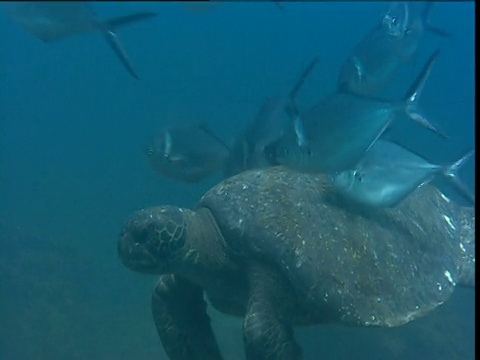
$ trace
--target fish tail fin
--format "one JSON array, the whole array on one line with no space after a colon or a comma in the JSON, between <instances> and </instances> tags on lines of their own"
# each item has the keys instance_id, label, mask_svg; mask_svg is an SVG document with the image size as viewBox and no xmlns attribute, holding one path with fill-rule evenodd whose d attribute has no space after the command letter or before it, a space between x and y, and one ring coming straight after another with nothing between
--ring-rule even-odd
<instances>
[{"instance_id":1,"label":"fish tail fin","mask_svg":"<svg viewBox=\"0 0 480 360\"><path fill-rule=\"evenodd\" d=\"M428 19L430 14L430 12L434 4L433 2L427 2L427 3L422 13L422 19L425 30L437 35L437 36L444 37L450 37L451 35L450 33L442 29L431 24L430 24Z\"/></svg>"},{"instance_id":2,"label":"fish tail fin","mask_svg":"<svg viewBox=\"0 0 480 360\"><path fill-rule=\"evenodd\" d=\"M475 204L475 197L465 184L459 179L458 174L459 169L464 165L466 161L470 159L470 158L475 152L474 150L470 150L465 153L457 160L453 163L444 167L443 174L452 184L459 193L461 195L468 201L473 205Z\"/></svg>"},{"instance_id":3,"label":"fish tail fin","mask_svg":"<svg viewBox=\"0 0 480 360\"><path fill-rule=\"evenodd\" d=\"M448 136L439 130L422 115L418 111L418 100L423 90L425 84L431 72L433 65L439 54L439 49L433 53L425 64L422 70L417 77L407 92L404 98L404 106L405 112L409 118L443 138L447 140Z\"/></svg>"},{"instance_id":4,"label":"fish tail fin","mask_svg":"<svg viewBox=\"0 0 480 360\"><path fill-rule=\"evenodd\" d=\"M116 29L123 26L138 22L157 16L157 14L153 12L138 12L133 14L122 16L117 17L110 19L102 21L102 24L107 28L111 30Z\"/></svg>"},{"instance_id":5,"label":"fish tail fin","mask_svg":"<svg viewBox=\"0 0 480 360\"><path fill-rule=\"evenodd\" d=\"M138 80L139 78L132 65L117 35L114 31L117 28L136 22L145 20L154 16L156 16L156 14L152 12L140 12L132 14L113 18L109 20L101 21L99 24L99 28L103 34L106 40L115 53L117 57L121 62L125 68L134 78Z\"/></svg>"}]
</instances>

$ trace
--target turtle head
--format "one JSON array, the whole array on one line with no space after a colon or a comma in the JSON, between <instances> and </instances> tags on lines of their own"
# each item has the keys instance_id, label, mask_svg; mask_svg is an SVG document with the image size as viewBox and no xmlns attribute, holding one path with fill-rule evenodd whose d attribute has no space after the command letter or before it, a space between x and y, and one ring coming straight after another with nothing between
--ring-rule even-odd
<instances>
[{"instance_id":1,"label":"turtle head","mask_svg":"<svg viewBox=\"0 0 480 360\"><path fill-rule=\"evenodd\" d=\"M175 261L181 257L182 251L187 239L187 234L186 230L187 220L192 211L172 206L162 206L160 207L148 208L135 212L125 223L121 232L118 244L118 250L119 256L123 264L128 268L137 272L155 274L162 274L171 272Z\"/></svg>"}]
</instances>

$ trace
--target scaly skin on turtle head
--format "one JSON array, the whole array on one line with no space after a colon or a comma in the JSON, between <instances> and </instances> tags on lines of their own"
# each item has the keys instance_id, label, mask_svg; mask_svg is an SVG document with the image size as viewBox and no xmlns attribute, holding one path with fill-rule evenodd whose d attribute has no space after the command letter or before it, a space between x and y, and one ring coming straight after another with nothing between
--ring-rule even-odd
<instances>
[{"instance_id":1,"label":"scaly skin on turtle head","mask_svg":"<svg viewBox=\"0 0 480 360\"><path fill-rule=\"evenodd\" d=\"M195 214L191 210L183 209L173 206L162 206L160 207L148 208L135 212L126 222L121 232L118 244L118 253L123 264L128 268L138 272L156 274L162 274L171 272L172 263L178 257L186 243L187 239L187 226L188 218Z\"/></svg>"},{"instance_id":2,"label":"scaly skin on turtle head","mask_svg":"<svg viewBox=\"0 0 480 360\"><path fill-rule=\"evenodd\" d=\"M160 275L170 273L182 276L203 287L215 286L218 276L225 278L227 272L236 272L237 264L230 259L225 250L226 244L213 216L208 209L200 208L194 211L173 206L160 206L144 209L136 212L126 221L120 234L118 245L118 254L123 264L128 268L136 272Z\"/></svg>"}]
</instances>

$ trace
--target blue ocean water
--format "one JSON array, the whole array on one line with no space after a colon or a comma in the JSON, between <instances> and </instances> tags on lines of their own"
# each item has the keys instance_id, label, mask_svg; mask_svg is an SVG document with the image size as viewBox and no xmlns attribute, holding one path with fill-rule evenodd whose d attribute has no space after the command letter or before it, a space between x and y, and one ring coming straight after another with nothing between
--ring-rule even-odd
<instances>
[{"instance_id":1,"label":"blue ocean water","mask_svg":"<svg viewBox=\"0 0 480 360\"><path fill-rule=\"evenodd\" d=\"M266 96L281 95L289 90L303 67L316 55L320 62L298 97L301 106L307 106L333 91L341 64L364 34L380 21L390 4L377 2L285 3L281 12L271 3L222 3L193 7L173 2L113 2L92 4L100 17L112 17L139 10L157 11L158 17L117 31L141 79L136 81L125 71L99 33L80 34L48 45L34 37L0 11L0 319L0 359L166 359L153 325L149 307L155 277L138 275L124 268L117 259L116 242L123 220L136 209L159 204L193 207L204 191L221 179L217 175L195 186L161 178L148 167L142 148L149 137L165 126L205 121L229 142L255 114ZM437 3L429 20L453 34L448 40L426 33L417 55L391 87L389 96L401 97L430 53L440 47L441 54L429 78L420 104L425 115L452 137L444 142L410 124L399 124L394 134L433 161L441 164L455 159L466 149L474 147L474 2ZM449 301L424 318L396 329L354 329L331 325L298 330L297 336L305 351L305 359L474 359L474 290L458 289ZM243 359L240 321L212 312L226 359ZM462 179L473 189L475 168L473 159L460 172Z\"/></svg>"}]
</instances>

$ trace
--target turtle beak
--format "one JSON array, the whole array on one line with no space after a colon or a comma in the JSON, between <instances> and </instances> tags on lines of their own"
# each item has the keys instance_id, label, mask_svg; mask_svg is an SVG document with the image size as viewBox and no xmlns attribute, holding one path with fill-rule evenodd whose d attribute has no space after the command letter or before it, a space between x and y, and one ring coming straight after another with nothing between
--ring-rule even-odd
<instances>
[{"instance_id":1,"label":"turtle beak","mask_svg":"<svg viewBox=\"0 0 480 360\"><path fill-rule=\"evenodd\" d=\"M126 231L121 232L118 244L118 252L121 262L128 268L134 271L144 273L153 274L157 274L161 273L157 262L153 256L147 251L146 247L137 241Z\"/></svg>"}]
</instances>

